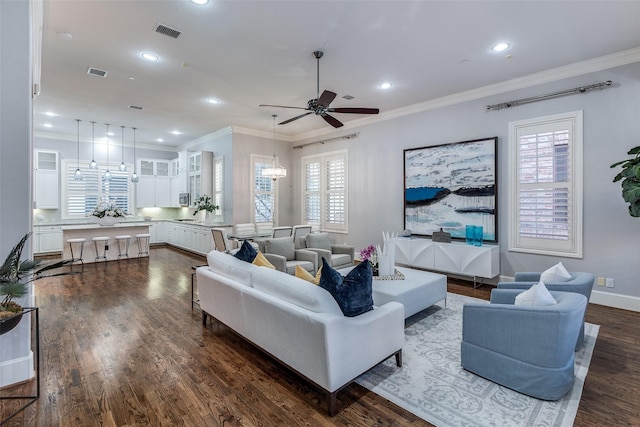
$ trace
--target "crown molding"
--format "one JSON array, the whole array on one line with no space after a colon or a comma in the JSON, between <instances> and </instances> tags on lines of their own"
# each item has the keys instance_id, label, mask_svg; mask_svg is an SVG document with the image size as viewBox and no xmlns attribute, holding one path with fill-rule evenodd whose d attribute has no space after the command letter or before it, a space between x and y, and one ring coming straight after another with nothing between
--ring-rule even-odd
<instances>
[{"instance_id":1,"label":"crown molding","mask_svg":"<svg viewBox=\"0 0 640 427\"><path fill-rule=\"evenodd\" d=\"M33 138L42 138L73 143L77 143L77 137L65 134L52 133L39 131L33 131ZM136 142L136 149L140 148L159 151L177 152L179 147L175 146L163 145ZM80 142L90 144L94 141L85 137L80 137ZM130 142L125 142L123 146L132 148L133 144ZM114 144L120 146L122 142L114 140L110 145ZM96 145L101 143L96 140Z\"/></svg>"}]
</instances>

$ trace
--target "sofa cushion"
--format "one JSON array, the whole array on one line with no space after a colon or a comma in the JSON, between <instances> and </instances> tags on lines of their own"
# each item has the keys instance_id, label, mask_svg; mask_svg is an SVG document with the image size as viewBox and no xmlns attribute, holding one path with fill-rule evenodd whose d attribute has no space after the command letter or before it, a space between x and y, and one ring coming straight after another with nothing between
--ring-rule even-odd
<instances>
[{"instance_id":1,"label":"sofa cushion","mask_svg":"<svg viewBox=\"0 0 640 427\"><path fill-rule=\"evenodd\" d=\"M309 248L317 248L326 250L331 251L331 242L328 233L313 233L305 235L306 247Z\"/></svg>"},{"instance_id":2,"label":"sofa cushion","mask_svg":"<svg viewBox=\"0 0 640 427\"><path fill-rule=\"evenodd\" d=\"M287 261L295 260L295 249L294 245L293 238L289 237L283 237L281 238L266 239L265 244L265 252L268 253L280 255L285 257Z\"/></svg>"},{"instance_id":3,"label":"sofa cushion","mask_svg":"<svg viewBox=\"0 0 640 427\"><path fill-rule=\"evenodd\" d=\"M253 264L258 266L265 267L272 269L275 269L275 266L269 262L262 252L258 251L258 252L252 263Z\"/></svg>"},{"instance_id":4,"label":"sofa cushion","mask_svg":"<svg viewBox=\"0 0 640 427\"><path fill-rule=\"evenodd\" d=\"M251 286L251 272L257 267L249 263L243 261L223 252L212 250L207 256L208 265L211 270L230 279L235 280L247 286Z\"/></svg>"},{"instance_id":5,"label":"sofa cushion","mask_svg":"<svg viewBox=\"0 0 640 427\"><path fill-rule=\"evenodd\" d=\"M572 279L572 277L561 262L560 262L541 273L540 278L541 281L547 284L550 283L564 282L568 281Z\"/></svg>"},{"instance_id":6,"label":"sofa cushion","mask_svg":"<svg viewBox=\"0 0 640 427\"><path fill-rule=\"evenodd\" d=\"M373 309L372 288L372 270L369 262L364 262L360 263L356 266L344 277L336 270L331 267L324 257L322 263L322 271L319 285L330 292L340 307L345 316L352 317L359 315Z\"/></svg>"},{"instance_id":7,"label":"sofa cushion","mask_svg":"<svg viewBox=\"0 0 640 427\"><path fill-rule=\"evenodd\" d=\"M259 269L252 274L252 283L253 287L273 296L289 302L298 306L317 313L328 313L342 316L342 311L330 293L320 287L306 281L285 273L274 270L266 269Z\"/></svg>"},{"instance_id":8,"label":"sofa cushion","mask_svg":"<svg viewBox=\"0 0 640 427\"><path fill-rule=\"evenodd\" d=\"M246 240L244 240L241 247L234 255L238 259L251 263L255 258L257 256L257 252L253 246Z\"/></svg>"},{"instance_id":9,"label":"sofa cushion","mask_svg":"<svg viewBox=\"0 0 640 427\"><path fill-rule=\"evenodd\" d=\"M295 277L302 279L314 284L314 285L318 285L320 280L322 268L321 266L315 276L314 276L308 271L299 264L295 266Z\"/></svg>"},{"instance_id":10,"label":"sofa cushion","mask_svg":"<svg viewBox=\"0 0 640 427\"><path fill-rule=\"evenodd\" d=\"M532 286L527 290L519 294L515 298L514 306L548 306L558 304L541 280L539 283Z\"/></svg>"}]
</instances>

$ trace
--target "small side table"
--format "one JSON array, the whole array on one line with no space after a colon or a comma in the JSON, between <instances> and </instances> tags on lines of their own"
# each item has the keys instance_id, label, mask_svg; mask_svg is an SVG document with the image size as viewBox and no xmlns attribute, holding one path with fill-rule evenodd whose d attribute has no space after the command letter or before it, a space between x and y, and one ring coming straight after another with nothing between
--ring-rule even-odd
<instances>
[{"instance_id":1,"label":"small side table","mask_svg":"<svg viewBox=\"0 0 640 427\"><path fill-rule=\"evenodd\" d=\"M34 353L36 358L35 365L35 395L15 396L0 396L0 400L9 400L24 399L27 401L16 410L5 418L0 419L0 426L40 398L40 348L39 325L39 311L38 307L23 307L23 315L31 315L32 319L32 329L35 333L35 340L32 336L32 343L35 347ZM1 324L4 321L0 321ZM8 386L9 388L13 386Z\"/></svg>"},{"instance_id":2,"label":"small side table","mask_svg":"<svg viewBox=\"0 0 640 427\"><path fill-rule=\"evenodd\" d=\"M200 267L204 267L208 265L207 264L203 264L203 265L192 266L191 269L192 269L191 280L191 304L192 312L194 308L194 304L200 305L199 304L199 297L197 300L195 297L194 287L195 283L196 269Z\"/></svg>"}]
</instances>

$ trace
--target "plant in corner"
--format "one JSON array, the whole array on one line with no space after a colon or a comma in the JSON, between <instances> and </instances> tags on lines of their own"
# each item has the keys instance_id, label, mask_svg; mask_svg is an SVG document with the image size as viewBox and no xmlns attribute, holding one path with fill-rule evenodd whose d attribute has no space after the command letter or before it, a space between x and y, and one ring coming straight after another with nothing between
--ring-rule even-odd
<instances>
[{"instance_id":1,"label":"plant in corner","mask_svg":"<svg viewBox=\"0 0 640 427\"><path fill-rule=\"evenodd\" d=\"M203 210L209 212L213 212L219 209L219 206L213 204L210 196L206 195L201 195L194 203L195 210L193 214L195 216L199 212Z\"/></svg>"},{"instance_id":2,"label":"plant in corner","mask_svg":"<svg viewBox=\"0 0 640 427\"><path fill-rule=\"evenodd\" d=\"M622 192L622 196L625 202L629 203L629 214L633 217L640 217L640 145L631 149L627 154L634 157L614 163L609 167L614 168L618 166L622 166L622 171L615 176L612 182L617 182L621 180Z\"/></svg>"},{"instance_id":3,"label":"plant in corner","mask_svg":"<svg viewBox=\"0 0 640 427\"><path fill-rule=\"evenodd\" d=\"M70 264L72 260L64 260L42 265L40 260L20 260L23 248L31 233L29 231L11 251L0 268L0 321L7 320L1 324L0 335L6 333L18 324L22 315L22 307L14 300L27 294L29 283L44 277L50 277L63 275L76 274L72 272L66 271L54 273L50 273L51 271Z\"/></svg>"}]
</instances>

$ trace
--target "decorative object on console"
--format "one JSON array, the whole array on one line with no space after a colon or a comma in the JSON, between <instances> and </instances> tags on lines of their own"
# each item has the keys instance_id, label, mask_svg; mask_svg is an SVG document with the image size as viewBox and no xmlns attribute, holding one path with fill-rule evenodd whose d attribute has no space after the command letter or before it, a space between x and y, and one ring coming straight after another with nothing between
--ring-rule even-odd
<instances>
[{"instance_id":1,"label":"decorative object on console","mask_svg":"<svg viewBox=\"0 0 640 427\"><path fill-rule=\"evenodd\" d=\"M89 216L94 220L94 221L102 226L112 226L124 220L127 213L122 209L118 207L115 201L100 201Z\"/></svg>"},{"instance_id":2,"label":"decorative object on console","mask_svg":"<svg viewBox=\"0 0 640 427\"><path fill-rule=\"evenodd\" d=\"M451 241L451 234L447 232L444 232L442 227L441 226L440 231L434 232L433 231L432 238L433 242L450 243Z\"/></svg>"},{"instance_id":3,"label":"decorative object on console","mask_svg":"<svg viewBox=\"0 0 640 427\"><path fill-rule=\"evenodd\" d=\"M383 246L377 245L376 250L378 261L378 276L392 276L395 272L395 252L397 233L391 233L383 232Z\"/></svg>"},{"instance_id":4,"label":"decorative object on console","mask_svg":"<svg viewBox=\"0 0 640 427\"><path fill-rule=\"evenodd\" d=\"M430 236L441 228L450 233L452 238L460 240L465 239L465 224L483 226L483 240L497 243L497 228L496 189L497 185L496 162L497 137L404 150L405 187L404 192L404 226L411 229L414 235ZM448 167L455 163L456 167Z\"/></svg>"},{"instance_id":5,"label":"decorative object on console","mask_svg":"<svg viewBox=\"0 0 640 427\"><path fill-rule=\"evenodd\" d=\"M483 226L466 225L465 230L466 243L469 245L478 246L482 246L483 238Z\"/></svg>"},{"instance_id":6,"label":"decorative object on console","mask_svg":"<svg viewBox=\"0 0 640 427\"><path fill-rule=\"evenodd\" d=\"M369 246L365 248L360 250L359 255L362 262L369 262L371 266L373 276L378 276L378 263L376 249L375 245L370 244Z\"/></svg>"},{"instance_id":7,"label":"decorative object on console","mask_svg":"<svg viewBox=\"0 0 640 427\"><path fill-rule=\"evenodd\" d=\"M412 233L413 232L409 229L405 229L402 234L403 237L411 237Z\"/></svg>"}]
</instances>

